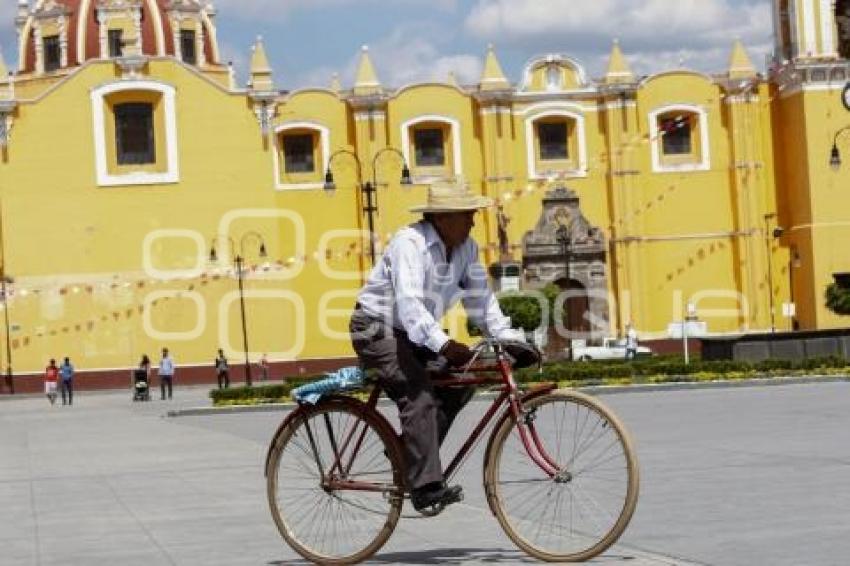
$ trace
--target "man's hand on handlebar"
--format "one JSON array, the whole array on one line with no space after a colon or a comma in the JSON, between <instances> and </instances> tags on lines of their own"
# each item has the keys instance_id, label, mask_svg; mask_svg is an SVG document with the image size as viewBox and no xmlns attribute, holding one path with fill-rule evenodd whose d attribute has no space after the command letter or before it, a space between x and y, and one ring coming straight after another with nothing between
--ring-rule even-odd
<instances>
[{"instance_id":1,"label":"man's hand on handlebar","mask_svg":"<svg viewBox=\"0 0 850 566\"><path fill-rule=\"evenodd\" d=\"M446 358L452 367L462 367L469 363L474 358L474 353L466 345L450 339L440 350L440 354Z\"/></svg>"}]
</instances>

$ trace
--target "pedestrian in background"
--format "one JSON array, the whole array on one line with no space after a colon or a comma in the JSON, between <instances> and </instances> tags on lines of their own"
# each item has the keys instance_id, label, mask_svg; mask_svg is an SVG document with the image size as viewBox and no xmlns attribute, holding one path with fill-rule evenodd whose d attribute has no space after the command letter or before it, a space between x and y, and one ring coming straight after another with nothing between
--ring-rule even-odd
<instances>
[{"instance_id":1,"label":"pedestrian in background","mask_svg":"<svg viewBox=\"0 0 850 566\"><path fill-rule=\"evenodd\" d=\"M131 370L131 389L134 401L150 401L150 389L151 383L150 376L151 362L149 357L143 353L137 368Z\"/></svg>"},{"instance_id":2,"label":"pedestrian in background","mask_svg":"<svg viewBox=\"0 0 850 566\"><path fill-rule=\"evenodd\" d=\"M69 357L65 357L62 365L59 369L59 374L61 378L61 385L62 405L73 405L73 380L75 371L73 366L70 361Z\"/></svg>"},{"instance_id":3,"label":"pedestrian in background","mask_svg":"<svg viewBox=\"0 0 850 566\"><path fill-rule=\"evenodd\" d=\"M162 357L159 366L158 373L160 381L161 395L161 400L166 399L166 385L167 389L168 400L172 399L173 383L173 378L175 371L174 359L170 356L168 348L162 348Z\"/></svg>"},{"instance_id":4,"label":"pedestrian in background","mask_svg":"<svg viewBox=\"0 0 850 566\"><path fill-rule=\"evenodd\" d=\"M144 370L147 378L150 379L150 374L151 362L149 357L145 354L143 354L139 364L139 369Z\"/></svg>"},{"instance_id":5,"label":"pedestrian in background","mask_svg":"<svg viewBox=\"0 0 850 566\"><path fill-rule=\"evenodd\" d=\"M218 382L218 389L224 389L229 388L230 383L229 374L229 368L227 360L222 349L219 347L217 356L214 363Z\"/></svg>"},{"instance_id":6,"label":"pedestrian in background","mask_svg":"<svg viewBox=\"0 0 850 566\"><path fill-rule=\"evenodd\" d=\"M266 354L263 353L258 363L260 370L261 380L266 382L269 378L269 365Z\"/></svg>"},{"instance_id":7,"label":"pedestrian in background","mask_svg":"<svg viewBox=\"0 0 850 566\"><path fill-rule=\"evenodd\" d=\"M50 359L49 363L45 370L45 393L52 406L54 405L57 397L57 384L59 373L59 369L56 365L55 359Z\"/></svg>"},{"instance_id":8,"label":"pedestrian in background","mask_svg":"<svg viewBox=\"0 0 850 566\"><path fill-rule=\"evenodd\" d=\"M637 333L631 322L629 322L626 327L626 349L625 356L628 361L636 358L638 344Z\"/></svg>"}]
</instances>

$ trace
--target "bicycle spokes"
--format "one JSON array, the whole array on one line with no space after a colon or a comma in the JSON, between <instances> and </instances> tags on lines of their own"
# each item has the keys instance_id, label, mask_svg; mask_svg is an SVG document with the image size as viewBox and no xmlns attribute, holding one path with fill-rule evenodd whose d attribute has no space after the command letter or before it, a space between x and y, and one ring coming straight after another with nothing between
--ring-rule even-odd
<instances>
[{"instance_id":1,"label":"bicycle spokes","mask_svg":"<svg viewBox=\"0 0 850 566\"><path fill-rule=\"evenodd\" d=\"M495 441L498 445L490 460L492 467L489 478L499 518L509 535L526 551L545 560L587 558L607 548L624 528L633 510L637 487L636 470L629 447L609 414L593 403L576 402L582 398L566 395L551 395L532 401L533 415L505 425ZM555 469L554 475L539 464L540 459Z\"/></svg>"},{"instance_id":2,"label":"bicycle spokes","mask_svg":"<svg viewBox=\"0 0 850 566\"><path fill-rule=\"evenodd\" d=\"M303 555L321 561L347 560L374 546L378 540L385 537L397 519L401 504L400 492L396 486L400 484L400 466L386 446L388 434L379 432L374 422L353 411L333 409L309 411L295 423L272 462L270 477L270 503L281 533Z\"/></svg>"}]
</instances>

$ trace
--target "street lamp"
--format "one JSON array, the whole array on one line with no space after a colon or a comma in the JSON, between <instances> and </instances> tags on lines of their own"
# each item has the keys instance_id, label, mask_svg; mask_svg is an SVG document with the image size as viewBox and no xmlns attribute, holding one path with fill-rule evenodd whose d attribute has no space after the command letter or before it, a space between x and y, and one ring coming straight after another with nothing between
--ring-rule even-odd
<instances>
[{"instance_id":1,"label":"street lamp","mask_svg":"<svg viewBox=\"0 0 850 566\"><path fill-rule=\"evenodd\" d=\"M832 170L836 172L840 169L841 165L841 160L840 153L838 147L838 140L839 136L848 131L850 131L850 124L840 129L835 133L834 140L830 155L830 166Z\"/></svg>"},{"instance_id":2,"label":"street lamp","mask_svg":"<svg viewBox=\"0 0 850 566\"><path fill-rule=\"evenodd\" d=\"M775 308L773 292L772 255L771 244L772 240L780 237L785 231L782 227L776 226L771 233L769 228L769 224L771 220L776 218L776 213L768 213L764 215L765 227L764 234L767 258L768 292L770 315L770 325L772 334L776 332L775 317Z\"/></svg>"},{"instance_id":3,"label":"street lamp","mask_svg":"<svg viewBox=\"0 0 850 566\"><path fill-rule=\"evenodd\" d=\"M12 367L10 329L10 323L8 311L7 294L7 283L11 283L14 281L11 278L5 275L5 257L0 265L0 293L2 293L2 306L4 314L5 334L6 360L6 372L5 377L7 386L11 394L15 394ZM3 236L0 236L1 241Z\"/></svg>"},{"instance_id":4,"label":"street lamp","mask_svg":"<svg viewBox=\"0 0 850 566\"><path fill-rule=\"evenodd\" d=\"M244 272L243 268L246 242L249 238L253 238L259 242L259 256L263 258L267 257L267 253L264 241L261 235L257 232L253 231L249 231L244 234L240 240L238 252L235 256L234 261L237 277L240 300L240 306L241 322L245 360L245 382L248 387L252 386L247 329L243 282L244 276ZM237 250L234 240L228 235L219 235L212 238L209 258L212 263L217 263L218 259L216 247L217 240L223 236L226 238L230 245L231 257Z\"/></svg>"},{"instance_id":5,"label":"street lamp","mask_svg":"<svg viewBox=\"0 0 850 566\"><path fill-rule=\"evenodd\" d=\"M365 197L365 202L363 206L363 211L367 216L370 239L370 253L371 265L375 265L376 254L375 249L374 214L378 212L377 193L377 160L385 153L392 152L401 158L402 162L401 184L407 186L411 184L411 175L403 154L398 149L388 146L377 151L372 160L372 180L363 183L361 162L359 158L353 151L346 149L340 149L334 152L329 159L325 178L324 189L330 196L337 190L331 166L335 159L342 155L347 155L355 160L357 175L357 184L361 192Z\"/></svg>"},{"instance_id":6,"label":"street lamp","mask_svg":"<svg viewBox=\"0 0 850 566\"><path fill-rule=\"evenodd\" d=\"M10 326L7 297L8 293L7 284L12 283L12 278L7 276L6 271L6 255L3 234L3 221L2 206L0 206L0 257L0 287L0 291L3 311L4 315L5 333L6 361L6 370L5 377L7 386L11 394L15 394L12 368ZM0 119L5 119L1 114Z\"/></svg>"}]
</instances>

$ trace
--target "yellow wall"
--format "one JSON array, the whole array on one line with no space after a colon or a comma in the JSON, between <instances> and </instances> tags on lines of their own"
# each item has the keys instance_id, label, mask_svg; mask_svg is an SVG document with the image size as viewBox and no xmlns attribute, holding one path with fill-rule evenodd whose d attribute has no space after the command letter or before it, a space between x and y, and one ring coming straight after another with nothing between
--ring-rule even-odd
<instances>
[{"instance_id":1,"label":"yellow wall","mask_svg":"<svg viewBox=\"0 0 850 566\"><path fill-rule=\"evenodd\" d=\"M783 198L780 202L781 223L788 228L783 237L785 246L796 246L800 256L798 268L792 267L799 314L804 327L817 328L846 326L846 321L824 308L824 290L833 281L832 273L848 271L847 255L838 243L850 236L850 223L847 219L847 212L850 208L850 197L847 193L848 177L847 155L850 150L845 140L840 137L838 145L845 160L840 170L834 172L828 165L835 132L841 127L848 125L848 114L840 102L840 88L827 90L802 90L781 97L776 113L784 125L782 139L784 174L781 183Z\"/></svg>"},{"instance_id":2,"label":"yellow wall","mask_svg":"<svg viewBox=\"0 0 850 566\"><path fill-rule=\"evenodd\" d=\"M459 166L473 190L497 198L510 220L507 230L517 260L523 236L537 224L546 192L563 184L578 193L584 215L609 239L608 278L612 334L633 321L643 337L664 337L690 301L713 333L768 329L772 294L776 327L788 327L780 312L793 274L799 322L803 328L827 328L845 323L823 309L823 290L834 272L850 270L838 242L847 240L847 165L837 174L826 166L834 130L846 115L835 92L776 93L763 82L733 101L721 81L696 73L679 70L650 77L626 94L540 92L544 70L537 72L526 95L482 98L476 90L440 84L415 85L366 102L346 92L310 89L279 96L270 134L263 138L250 93L227 91L220 70L211 79L167 57L151 59L142 77L175 87L180 181L173 184L97 187L91 90L120 79L120 69L111 62L88 62L65 78L20 80L11 144L0 157L5 269L16 280L10 306L15 372L39 370L47 358L69 355L84 369L126 367L168 345L180 363L209 363L220 344L241 351L241 327L234 275L206 261L214 238L220 258L230 255L229 235L252 269L246 281L250 350L275 355L296 348L298 360L350 355L346 320L370 263L362 187L376 180L378 251L398 228L416 219L407 209L425 200L425 186L401 187L401 160L393 151L378 153L383 147L402 147L402 124L427 116L456 121L461 151ZM529 178L526 122L554 107L583 119L587 170L569 172L563 179ZM710 164L707 170L653 171L651 148L660 141L649 114L671 104L695 107L705 111ZM275 130L290 124L310 124L329 131L328 145L317 150L317 172L289 185L275 171ZM485 265L498 259L495 213L491 209L477 217L475 231ZM157 172L165 145L162 101L157 102ZM324 162L331 155L336 192L323 191ZM270 256L266 269L255 239L243 235L261 233ZM193 337L155 337L149 331L190 334L204 320ZM799 249L800 266L790 266L788 247ZM145 240L163 229L150 245L146 272ZM570 87L577 85L578 73L566 67ZM355 160L342 150L355 152L362 164L359 178ZM780 239L771 236L773 226L786 228ZM779 216L766 228L764 217L776 211ZM578 162L578 148L571 147L571 162Z\"/></svg>"}]
</instances>

